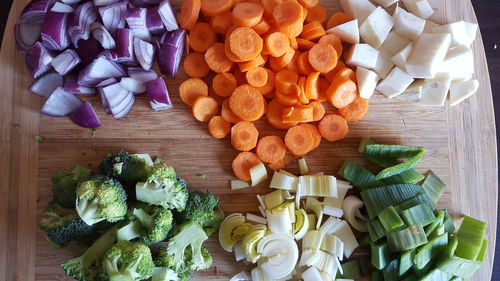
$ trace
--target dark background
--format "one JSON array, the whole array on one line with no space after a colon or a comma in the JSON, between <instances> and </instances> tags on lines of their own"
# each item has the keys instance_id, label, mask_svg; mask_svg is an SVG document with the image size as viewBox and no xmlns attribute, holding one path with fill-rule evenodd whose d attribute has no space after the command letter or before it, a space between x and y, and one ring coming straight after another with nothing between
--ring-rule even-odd
<instances>
[{"instance_id":1,"label":"dark background","mask_svg":"<svg viewBox=\"0 0 500 281\"><path fill-rule=\"evenodd\" d=\"M473 5L478 19L487 58L493 94L493 98L495 107L500 109L500 24L500 0L472 0ZM4 29L9 13L12 0L0 0L0 39L2 41ZM495 264L493 270L492 280L500 280L500 234L499 232L500 222L497 228L497 238L495 254ZM500 115L497 111L495 115L497 127L500 123ZM500 143L499 135L497 130L497 143Z\"/></svg>"}]
</instances>

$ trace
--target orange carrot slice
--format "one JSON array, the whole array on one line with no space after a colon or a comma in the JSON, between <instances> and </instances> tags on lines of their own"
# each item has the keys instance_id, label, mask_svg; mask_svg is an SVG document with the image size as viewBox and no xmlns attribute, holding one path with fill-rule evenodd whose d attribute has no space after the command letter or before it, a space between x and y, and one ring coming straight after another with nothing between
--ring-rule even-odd
<instances>
[{"instance_id":1,"label":"orange carrot slice","mask_svg":"<svg viewBox=\"0 0 500 281\"><path fill-rule=\"evenodd\" d=\"M219 74L215 75L212 81L212 86L216 94L222 97L229 97L237 86L237 81L233 74L229 73L217 73Z\"/></svg>"},{"instance_id":2,"label":"orange carrot slice","mask_svg":"<svg viewBox=\"0 0 500 281\"><path fill-rule=\"evenodd\" d=\"M301 156L306 154L311 151L315 144L314 139L310 130L301 126L295 126L287 130L285 137L285 144L290 152L297 156Z\"/></svg>"},{"instance_id":3,"label":"orange carrot slice","mask_svg":"<svg viewBox=\"0 0 500 281\"><path fill-rule=\"evenodd\" d=\"M233 147L237 150L242 151L249 151L256 147L259 134L258 130L252 122L241 121L232 127L231 132L231 143Z\"/></svg>"},{"instance_id":4,"label":"orange carrot slice","mask_svg":"<svg viewBox=\"0 0 500 281\"><path fill-rule=\"evenodd\" d=\"M181 28L189 31L190 30L194 27L198 18L201 7L201 0L186 0L181 3L180 11L177 16L177 20Z\"/></svg>"},{"instance_id":5,"label":"orange carrot slice","mask_svg":"<svg viewBox=\"0 0 500 281\"><path fill-rule=\"evenodd\" d=\"M212 137L219 139L225 138L230 132L231 128L231 124L223 119L221 116L215 116L209 121L208 126L209 133L213 136Z\"/></svg>"},{"instance_id":6,"label":"orange carrot slice","mask_svg":"<svg viewBox=\"0 0 500 281\"><path fill-rule=\"evenodd\" d=\"M268 105L266 116L268 123L272 126L277 129L285 130L290 128L297 124L295 123L290 123L286 124L282 122L282 112L285 107L286 109L286 105L281 104L277 99L273 99Z\"/></svg>"},{"instance_id":7,"label":"orange carrot slice","mask_svg":"<svg viewBox=\"0 0 500 281\"><path fill-rule=\"evenodd\" d=\"M219 110L219 106L216 100L211 97L207 96L200 96L193 102L192 112L195 119L201 122L206 122L210 121L211 118L218 114Z\"/></svg>"},{"instance_id":8,"label":"orange carrot slice","mask_svg":"<svg viewBox=\"0 0 500 281\"><path fill-rule=\"evenodd\" d=\"M341 41L339 37L336 35L332 33L322 36L318 43L323 44L329 44L333 46L334 47L338 57L339 57L342 55L343 51L343 46Z\"/></svg>"},{"instance_id":9,"label":"orange carrot slice","mask_svg":"<svg viewBox=\"0 0 500 281\"><path fill-rule=\"evenodd\" d=\"M264 34L270 30L271 29L271 25L270 24L265 18L261 18L263 19L256 25L252 27L256 33L260 35Z\"/></svg>"},{"instance_id":10,"label":"orange carrot slice","mask_svg":"<svg viewBox=\"0 0 500 281\"><path fill-rule=\"evenodd\" d=\"M213 17L228 11L232 8L233 2L233 0L201 0L201 11L204 15L209 17Z\"/></svg>"},{"instance_id":11,"label":"orange carrot slice","mask_svg":"<svg viewBox=\"0 0 500 281\"><path fill-rule=\"evenodd\" d=\"M294 49L290 47L283 56L277 57L270 57L269 61L269 65L272 70L277 72L281 70L287 66L292 60L294 56L295 52L295 50Z\"/></svg>"},{"instance_id":12,"label":"orange carrot slice","mask_svg":"<svg viewBox=\"0 0 500 281\"><path fill-rule=\"evenodd\" d=\"M266 61L263 55L258 55L256 58L250 61L242 62L239 63L238 66L241 72L246 72L254 68L265 65Z\"/></svg>"},{"instance_id":13,"label":"orange carrot slice","mask_svg":"<svg viewBox=\"0 0 500 281\"><path fill-rule=\"evenodd\" d=\"M256 3L246 2L240 2L234 7L232 12L233 16L233 24L237 26L246 27L252 27L258 24L262 19L264 8L260 5Z\"/></svg>"},{"instance_id":14,"label":"orange carrot slice","mask_svg":"<svg viewBox=\"0 0 500 281\"><path fill-rule=\"evenodd\" d=\"M308 13L306 19L305 18L305 23L309 23L311 22L318 21L323 24L325 21L327 17L327 12L325 8L319 5L308 9Z\"/></svg>"},{"instance_id":15,"label":"orange carrot slice","mask_svg":"<svg viewBox=\"0 0 500 281\"><path fill-rule=\"evenodd\" d=\"M314 42L301 38L297 38L298 48L301 51L307 51L311 49L315 44Z\"/></svg>"},{"instance_id":16,"label":"orange carrot slice","mask_svg":"<svg viewBox=\"0 0 500 281\"><path fill-rule=\"evenodd\" d=\"M335 141L343 139L347 136L348 130L348 125L346 120L342 117L338 115L334 114L328 114L319 122L318 127L321 135L325 140L330 141Z\"/></svg>"},{"instance_id":17,"label":"orange carrot slice","mask_svg":"<svg viewBox=\"0 0 500 281\"><path fill-rule=\"evenodd\" d=\"M307 77L310 73L315 72L309 61L309 51L304 51L300 56L297 61L298 69L300 74L303 75L307 75Z\"/></svg>"},{"instance_id":18,"label":"orange carrot slice","mask_svg":"<svg viewBox=\"0 0 500 281\"><path fill-rule=\"evenodd\" d=\"M315 101L316 102L312 102L308 105L311 106L313 109L313 118L312 122L320 121L324 116L326 112L325 108L321 102Z\"/></svg>"},{"instance_id":19,"label":"orange carrot slice","mask_svg":"<svg viewBox=\"0 0 500 281\"><path fill-rule=\"evenodd\" d=\"M233 68L233 62L226 57L225 51L224 44L220 43L216 43L210 47L205 54L205 59L207 63L211 70L217 73L228 72Z\"/></svg>"},{"instance_id":20,"label":"orange carrot slice","mask_svg":"<svg viewBox=\"0 0 500 281\"><path fill-rule=\"evenodd\" d=\"M265 69L266 73L267 71L267 80L265 85L261 87L258 87L257 90L263 95L267 95L272 92L275 88L275 76L274 72L266 68Z\"/></svg>"},{"instance_id":21,"label":"orange carrot slice","mask_svg":"<svg viewBox=\"0 0 500 281\"><path fill-rule=\"evenodd\" d=\"M263 97L258 90L253 87L249 85L241 85L235 89L233 93L229 99L229 104L231 109L233 113L242 119L246 121L254 121L260 119L264 113L265 109L265 101Z\"/></svg>"},{"instance_id":22,"label":"orange carrot slice","mask_svg":"<svg viewBox=\"0 0 500 281\"><path fill-rule=\"evenodd\" d=\"M233 113L230 107L229 103L229 99L227 99L223 102L222 106L221 115L224 120L230 123L236 124L237 123L241 121L242 121L242 119Z\"/></svg>"},{"instance_id":23,"label":"orange carrot slice","mask_svg":"<svg viewBox=\"0 0 500 281\"><path fill-rule=\"evenodd\" d=\"M275 77L275 86L277 91L286 94L293 94L294 92L293 86L294 88L297 83L298 83L299 77L297 73L289 70L284 69L278 72Z\"/></svg>"},{"instance_id":24,"label":"orange carrot slice","mask_svg":"<svg viewBox=\"0 0 500 281\"><path fill-rule=\"evenodd\" d=\"M313 137L314 141L313 147L311 150L311 151L315 149L320 145L322 138L322 137L316 125L314 125L309 123L306 123L298 125L309 130L311 133Z\"/></svg>"},{"instance_id":25,"label":"orange carrot slice","mask_svg":"<svg viewBox=\"0 0 500 281\"><path fill-rule=\"evenodd\" d=\"M232 165L233 171L235 175L239 180L246 181L250 181L251 179L250 173L250 169L255 166L260 164L261 162L259 158L255 153L249 152L242 152L237 155L233 161Z\"/></svg>"},{"instance_id":26,"label":"orange carrot slice","mask_svg":"<svg viewBox=\"0 0 500 281\"><path fill-rule=\"evenodd\" d=\"M193 27L189 34L189 44L192 49L197 52L206 52L212 45L216 43L217 37L215 32L210 24L202 22L197 22Z\"/></svg>"},{"instance_id":27,"label":"orange carrot slice","mask_svg":"<svg viewBox=\"0 0 500 281\"><path fill-rule=\"evenodd\" d=\"M322 73L327 73L333 69L334 69L337 63L338 59L337 54L335 50L331 45L327 44L317 44L309 50L309 62L314 69Z\"/></svg>"},{"instance_id":28,"label":"orange carrot slice","mask_svg":"<svg viewBox=\"0 0 500 281\"><path fill-rule=\"evenodd\" d=\"M275 163L279 161L285 157L286 153L286 147L282 138L278 136L265 136L259 140L256 148L256 152L258 156L262 162L271 163Z\"/></svg>"},{"instance_id":29,"label":"orange carrot slice","mask_svg":"<svg viewBox=\"0 0 500 281\"><path fill-rule=\"evenodd\" d=\"M327 97L329 102L334 106L339 109L346 107L354 101L358 95L357 87L355 83L351 80L343 77L338 77L336 80L332 81L330 86L327 91Z\"/></svg>"},{"instance_id":30,"label":"orange carrot slice","mask_svg":"<svg viewBox=\"0 0 500 281\"><path fill-rule=\"evenodd\" d=\"M282 117L283 123L301 123L312 122L313 120L313 107L306 105L297 105L292 107L284 108L283 110Z\"/></svg>"},{"instance_id":31,"label":"orange carrot slice","mask_svg":"<svg viewBox=\"0 0 500 281\"><path fill-rule=\"evenodd\" d=\"M305 90L306 97L309 99L317 99L319 96L319 84L320 72L312 72L312 73L308 75Z\"/></svg>"},{"instance_id":32,"label":"orange carrot slice","mask_svg":"<svg viewBox=\"0 0 500 281\"><path fill-rule=\"evenodd\" d=\"M345 13L340 12L332 15L327 24L327 29L329 29L344 23L354 20L355 19L351 16Z\"/></svg>"},{"instance_id":33,"label":"orange carrot slice","mask_svg":"<svg viewBox=\"0 0 500 281\"><path fill-rule=\"evenodd\" d=\"M262 51L263 45L263 41L261 37L251 28L247 27L239 27L233 31L229 37L229 42L231 51L240 59L244 61L249 61L255 59ZM245 2L240 4L246 4Z\"/></svg>"},{"instance_id":34,"label":"orange carrot slice","mask_svg":"<svg viewBox=\"0 0 500 281\"><path fill-rule=\"evenodd\" d=\"M301 37L307 40L311 41L315 41L319 39L325 35L326 33L322 25L319 21L314 21L305 25L304 24L303 30L301 34Z\"/></svg>"},{"instance_id":35,"label":"orange carrot slice","mask_svg":"<svg viewBox=\"0 0 500 281\"><path fill-rule=\"evenodd\" d=\"M279 31L285 34L290 38L299 36L302 31L303 27L304 13L304 8L298 3L294 1L286 1L274 7L273 14L273 18Z\"/></svg>"},{"instance_id":36,"label":"orange carrot slice","mask_svg":"<svg viewBox=\"0 0 500 281\"><path fill-rule=\"evenodd\" d=\"M318 5L319 1L320 0L298 0L301 5L308 9L310 9Z\"/></svg>"},{"instance_id":37,"label":"orange carrot slice","mask_svg":"<svg viewBox=\"0 0 500 281\"><path fill-rule=\"evenodd\" d=\"M345 107L338 110L338 114L348 121L358 121L362 119L366 114L368 111L368 101L365 99L358 96L357 96L355 100L352 103Z\"/></svg>"},{"instance_id":38,"label":"orange carrot slice","mask_svg":"<svg viewBox=\"0 0 500 281\"><path fill-rule=\"evenodd\" d=\"M232 25L232 13L228 11L229 12L225 12L213 17L210 21L213 29L217 34L221 35L225 35L227 31ZM207 1L211 1L209 0L204 0Z\"/></svg>"},{"instance_id":39,"label":"orange carrot slice","mask_svg":"<svg viewBox=\"0 0 500 281\"><path fill-rule=\"evenodd\" d=\"M267 84L268 77L268 73L265 68L261 67L256 67L252 69L251 69L247 72L246 73L246 77L248 84L256 88L262 87Z\"/></svg>"},{"instance_id":40,"label":"orange carrot slice","mask_svg":"<svg viewBox=\"0 0 500 281\"><path fill-rule=\"evenodd\" d=\"M288 37L284 34L280 32L274 32L269 34L268 34L265 39L265 46L267 51L271 56L275 57L279 57L283 55L289 50L290 46L290 41Z\"/></svg>"},{"instance_id":41,"label":"orange carrot slice","mask_svg":"<svg viewBox=\"0 0 500 281\"><path fill-rule=\"evenodd\" d=\"M208 75L210 71L210 69L207 64L203 54L195 52L193 52L186 56L186 57L183 62L184 70L189 77L196 78L202 78Z\"/></svg>"},{"instance_id":42,"label":"orange carrot slice","mask_svg":"<svg viewBox=\"0 0 500 281\"><path fill-rule=\"evenodd\" d=\"M200 96L208 96L208 87L206 83L202 80L198 78L191 78L186 80L180 85L179 89L179 93L182 101L189 106L193 106L196 99Z\"/></svg>"}]
</instances>

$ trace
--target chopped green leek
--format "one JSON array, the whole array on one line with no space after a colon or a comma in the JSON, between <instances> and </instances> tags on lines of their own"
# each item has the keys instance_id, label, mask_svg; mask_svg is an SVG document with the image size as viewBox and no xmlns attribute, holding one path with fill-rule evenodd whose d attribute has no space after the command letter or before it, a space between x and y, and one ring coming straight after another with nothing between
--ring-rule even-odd
<instances>
[{"instance_id":1,"label":"chopped green leek","mask_svg":"<svg viewBox=\"0 0 500 281\"><path fill-rule=\"evenodd\" d=\"M435 218L434 222L429 225L425 227L425 232L427 237L429 237L434 231L436 229L441 225L443 224L443 222L445 214L444 210L438 210L435 214L436 220Z\"/></svg>"},{"instance_id":2,"label":"chopped green leek","mask_svg":"<svg viewBox=\"0 0 500 281\"><path fill-rule=\"evenodd\" d=\"M455 231L455 227L453 221L453 220L450 215L445 215L443 224L445 228L445 231L450 233L454 233Z\"/></svg>"},{"instance_id":3,"label":"chopped green leek","mask_svg":"<svg viewBox=\"0 0 500 281\"><path fill-rule=\"evenodd\" d=\"M437 203L446 188L446 186L442 180L432 171L429 171L429 172L425 180L422 185L423 189L434 204L438 204Z\"/></svg>"},{"instance_id":4,"label":"chopped green leek","mask_svg":"<svg viewBox=\"0 0 500 281\"><path fill-rule=\"evenodd\" d=\"M373 271L371 277L371 281L384 281L383 278L382 272L380 271Z\"/></svg>"},{"instance_id":5,"label":"chopped green leek","mask_svg":"<svg viewBox=\"0 0 500 281\"><path fill-rule=\"evenodd\" d=\"M344 272L337 277L348 279L357 279L363 276L361 266L358 259L357 259L342 263L342 272Z\"/></svg>"},{"instance_id":6,"label":"chopped green leek","mask_svg":"<svg viewBox=\"0 0 500 281\"><path fill-rule=\"evenodd\" d=\"M379 219L383 226L387 233L388 232L400 229L405 226L405 224L394 208L393 206L390 206L385 209L379 213ZM412 224L407 224L410 225L414 225Z\"/></svg>"},{"instance_id":7,"label":"chopped green leek","mask_svg":"<svg viewBox=\"0 0 500 281\"><path fill-rule=\"evenodd\" d=\"M394 205L394 207L398 213L402 212L402 211L410 208L422 203L426 204L429 208L434 209L434 205L430 200L428 196L424 193L420 194L417 195L417 196L410 198L398 204Z\"/></svg>"},{"instance_id":8,"label":"chopped green leek","mask_svg":"<svg viewBox=\"0 0 500 281\"><path fill-rule=\"evenodd\" d=\"M484 262L485 261L486 253L487 255L487 250L489 242L488 240L484 239L482 244L481 249L476 260L476 261L480 262Z\"/></svg>"},{"instance_id":9,"label":"chopped green leek","mask_svg":"<svg viewBox=\"0 0 500 281\"><path fill-rule=\"evenodd\" d=\"M377 219L370 221L368 224L368 229L370 237L372 242L378 241L380 239L386 236L386 232L382 224L379 219Z\"/></svg>"},{"instance_id":10,"label":"chopped green leek","mask_svg":"<svg viewBox=\"0 0 500 281\"><path fill-rule=\"evenodd\" d=\"M441 224L441 225L436 228L428 237L428 240L431 240L438 236L439 236L445 233L445 230L444 225Z\"/></svg>"},{"instance_id":11,"label":"chopped green leek","mask_svg":"<svg viewBox=\"0 0 500 281\"><path fill-rule=\"evenodd\" d=\"M381 180L387 184L402 184L406 183L415 184L423 180L425 177L424 175L412 168L410 169L405 171L399 174L397 174L387 178L383 178L385 179Z\"/></svg>"},{"instance_id":12,"label":"chopped green leek","mask_svg":"<svg viewBox=\"0 0 500 281\"><path fill-rule=\"evenodd\" d=\"M382 179L397 175L414 167L421 159L425 154L427 150L423 147L418 147L399 145L390 145L370 144L365 146L363 154L371 161L385 168L376 177L376 179ZM406 161L398 163L400 159L406 159Z\"/></svg>"},{"instance_id":13,"label":"chopped green leek","mask_svg":"<svg viewBox=\"0 0 500 281\"><path fill-rule=\"evenodd\" d=\"M449 234L445 233L436 237L423 246L418 249L415 255L414 262L417 269L422 269L433 259L442 253L446 247L448 243L448 235Z\"/></svg>"},{"instance_id":14,"label":"chopped green leek","mask_svg":"<svg viewBox=\"0 0 500 281\"><path fill-rule=\"evenodd\" d=\"M388 207L402 202L423 193L422 187L418 185L408 184L401 184L397 185L392 185L381 187L368 189L361 191L361 196L365 204L365 206L369 215L370 219L374 219L383 210Z\"/></svg>"},{"instance_id":15,"label":"chopped green leek","mask_svg":"<svg viewBox=\"0 0 500 281\"><path fill-rule=\"evenodd\" d=\"M350 182L356 187L362 190L365 189L374 187L385 186L384 182L375 179L375 175L373 174L359 163L353 160L346 160L340 169L338 175Z\"/></svg>"},{"instance_id":16,"label":"chopped green leek","mask_svg":"<svg viewBox=\"0 0 500 281\"><path fill-rule=\"evenodd\" d=\"M441 271L449 273L462 278L470 278L483 264L482 262L467 260L456 256L452 256L443 259L438 262L437 267Z\"/></svg>"},{"instance_id":17,"label":"chopped green leek","mask_svg":"<svg viewBox=\"0 0 500 281\"><path fill-rule=\"evenodd\" d=\"M368 137L362 137L358 150L360 154L364 154L365 150L367 145L374 144L376 143L370 138Z\"/></svg>"},{"instance_id":18,"label":"chopped green leek","mask_svg":"<svg viewBox=\"0 0 500 281\"><path fill-rule=\"evenodd\" d=\"M435 263L436 262L432 261L431 262L427 264L424 268L420 269L419 269L414 265L413 264L412 270L414 275L419 276L420 278L424 275L430 270L434 268L435 268Z\"/></svg>"},{"instance_id":19,"label":"chopped green leek","mask_svg":"<svg viewBox=\"0 0 500 281\"><path fill-rule=\"evenodd\" d=\"M414 264L414 259L416 251L416 249L412 249L406 251L401 254L399 264L399 274L400 276L404 275L407 271L411 269Z\"/></svg>"},{"instance_id":20,"label":"chopped green leek","mask_svg":"<svg viewBox=\"0 0 500 281\"><path fill-rule=\"evenodd\" d=\"M265 207L269 210L280 205L281 204L285 201L284 195L282 190L276 190L272 192L265 195L264 198Z\"/></svg>"},{"instance_id":21,"label":"chopped green leek","mask_svg":"<svg viewBox=\"0 0 500 281\"><path fill-rule=\"evenodd\" d=\"M371 246L371 259L372 265L376 267L377 269L382 270L388 264L390 260L388 248L386 242L382 242L384 243L372 243Z\"/></svg>"},{"instance_id":22,"label":"chopped green leek","mask_svg":"<svg viewBox=\"0 0 500 281\"><path fill-rule=\"evenodd\" d=\"M423 277L418 280L423 281L448 281L452 279L453 277L453 275L446 272L444 272L436 268L434 269L433 269L424 275Z\"/></svg>"},{"instance_id":23,"label":"chopped green leek","mask_svg":"<svg viewBox=\"0 0 500 281\"><path fill-rule=\"evenodd\" d=\"M402 211L401 214L404 220L407 225L411 225L420 224L425 227L426 226L430 224L436 220L436 218L432 210L426 204L422 203L420 204L412 207L408 209Z\"/></svg>"},{"instance_id":24,"label":"chopped green leek","mask_svg":"<svg viewBox=\"0 0 500 281\"><path fill-rule=\"evenodd\" d=\"M391 232L387 234L388 245L391 252L398 252L412 249L428 242L428 241L423 228L420 224L418 224L395 232Z\"/></svg>"},{"instance_id":25,"label":"chopped green leek","mask_svg":"<svg viewBox=\"0 0 500 281\"><path fill-rule=\"evenodd\" d=\"M478 256L482 246L483 240L486 230L486 223L468 216L465 216L456 234L458 245L456 250L454 254L458 257L463 258L469 260L475 260Z\"/></svg>"},{"instance_id":26,"label":"chopped green leek","mask_svg":"<svg viewBox=\"0 0 500 281\"><path fill-rule=\"evenodd\" d=\"M397 259L395 259L390 262L387 265L382 271L384 279L384 281L397 281L400 279L399 270L398 271L399 265L399 260Z\"/></svg>"}]
</instances>

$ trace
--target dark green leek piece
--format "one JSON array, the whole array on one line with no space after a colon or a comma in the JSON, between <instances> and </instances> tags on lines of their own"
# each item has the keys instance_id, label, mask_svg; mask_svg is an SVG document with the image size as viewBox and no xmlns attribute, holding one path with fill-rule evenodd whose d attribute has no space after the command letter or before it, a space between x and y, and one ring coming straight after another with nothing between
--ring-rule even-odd
<instances>
[{"instance_id":1,"label":"dark green leek piece","mask_svg":"<svg viewBox=\"0 0 500 281\"><path fill-rule=\"evenodd\" d=\"M361 190L369 188L383 186L387 184L379 180L375 179L375 175L373 174L359 163L353 160L346 160L340 169L338 173L341 177L348 181Z\"/></svg>"},{"instance_id":2,"label":"dark green leek piece","mask_svg":"<svg viewBox=\"0 0 500 281\"><path fill-rule=\"evenodd\" d=\"M483 240L486 230L486 223L468 216L465 216L456 234L458 241L458 245L454 255L461 258L468 260L475 260L478 256L482 246Z\"/></svg>"},{"instance_id":3,"label":"dark green leek piece","mask_svg":"<svg viewBox=\"0 0 500 281\"><path fill-rule=\"evenodd\" d=\"M378 217L383 226L387 233L388 232L389 232L400 229L405 226L404 222L397 212L393 206L390 206L380 212ZM413 225L414 223L410 224L407 225Z\"/></svg>"},{"instance_id":4,"label":"dark green leek piece","mask_svg":"<svg viewBox=\"0 0 500 281\"><path fill-rule=\"evenodd\" d=\"M397 252L409 250L415 248L428 242L425 232L423 228L420 224L417 224L398 231L387 233L387 239L388 243L390 252Z\"/></svg>"},{"instance_id":5,"label":"dark green leek piece","mask_svg":"<svg viewBox=\"0 0 500 281\"><path fill-rule=\"evenodd\" d=\"M445 233L439 236L438 236L431 240L426 244L419 248L416 253L414 258L414 262L417 269L423 269L431 260L435 258L443 252L446 247L448 243L448 233Z\"/></svg>"},{"instance_id":6,"label":"dark green leek piece","mask_svg":"<svg viewBox=\"0 0 500 281\"><path fill-rule=\"evenodd\" d=\"M429 208L426 204L422 203L420 204L412 207L401 212L404 221L407 225L411 225L420 224L425 227L435 221L436 219L432 209Z\"/></svg>"},{"instance_id":7,"label":"dark green leek piece","mask_svg":"<svg viewBox=\"0 0 500 281\"><path fill-rule=\"evenodd\" d=\"M382 270L388 264L390 260L389 253L387 245L387 242L383 242L381 243L372 243L371 246L371 257L372 265L376 267L377 269Z\"/></svg>"},{"instance_id":8,"label":"dark green leek piece","mask_svg":"<svg viewBox=\"0 0 500 281\"><path fill-rule=\"evenodd\" d=\"M420 194L424 194L422 187L418 185L408 184L400 184L396 185L391 185L387 186L368 189L362 191L361 196L365 204L365 206L369 215L370 219L376 218L381 211L390 206L392 206L419 195Z\"/></svg>"},{"instance_id":9,"label":"dark green leek piece","mask_svg":"<svg viewBox=\"0 0 500 281\"><path fill-rule=\"evenodd\" d=\"M386 236L386 232L382 224L379 219L377 219L370 221L368 224L368 229L370 237L372 242L378 241L380 239Z\"/></svg>"},{"instance_id":10,"label":"dark green leek piece","mask_svg":"<svg viewBox=\"0 0 500 281\"><path fill-rule=\"evenodd\" d=\"M406 183L415 184L423 180L425 177L424 175L412 168L411 169L387 178L383 178L385 179L381 180L387 184L402 184Z\"/></svg>"},{"instance_id":11,"label":"dark green leek piece","mask_svg":"<svg viewBox=\"0 0 500 281\"><path fill-rule=\"evenodd\" d=\"M432 171L429 171L429 172L425 180L422 184L422 186L424 190L434 204L438 204L437 203L446 188L446 186L442 180Z\"/></svg>"},{"instance_id":12,"label":"dark green leek piece","mask_svg":"<svg viewBox=\"0 0 500 281\"><path fill-rule=\"evenodd\" d=\"M411 269L414 264L414 259L416 251L416 249L410 249L412 250L408 250L402 253L400 257L399 268L399 275L401 276L403 275Z\"/></svg>"}]
</instances>

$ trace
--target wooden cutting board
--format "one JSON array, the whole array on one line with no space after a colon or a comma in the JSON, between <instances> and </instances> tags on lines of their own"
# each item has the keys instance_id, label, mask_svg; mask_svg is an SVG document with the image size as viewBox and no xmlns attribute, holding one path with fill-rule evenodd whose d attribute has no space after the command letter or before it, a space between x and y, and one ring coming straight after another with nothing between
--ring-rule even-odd
<instances>
[{"instance_id":1,"label":"wooden cutting board","mask_svg":"<svg viewBox=\"0 0 500 281\"><path fill-rule=\"evenodd\" d=\"M265 185L236 192L230 190L228 180L232 179L231 162L236 153L231 147L228 140L215 140L208 135L206 124L194 121L189 108L180 102L177 89L180 82L186 78L182 70L177 78L167 80L175 109L165 112L152 112L143 96L138 98L133 110L125 119L117 121L105 115L96 98L90 99L98 110L103 126L93 135L91 130L79 128L68 119L47 117L38 113L44 100L26 90L33 80L24 68L24 55L15 51L13 28L22 9L29 0L15 0L6 29L0 56L0 267L0 281L66 280L58 264L79 252L75 246L56 251L37 228L40 211L49 202L51 188L50 177L53 172L69 168L78 163L88 163L94 166L109 152L123 148L131 152L149 153L158 156L175 166L180 176L186 178L192 190L209 190L219 197L225 212L257 212L255 193L267 193ZM466 214L488 222L487 238L490 242L486 263L471 280L483 281L490 280L495 244L497 205L497 161L494 113L488 71L482 41L479 34L474 44L476 76L481 86L478 94L456 107L425 108L387 99L377 93L370 101L370 111L364 120L349 125L351 129L347 139L333 143L323 142L319 149L306 157L311 170L335 174L345 158L360 158L356 150L360 137L369 136L381 143L405 144L426 146L429 151L417 168L423 172L432 169L449 185L439 204L441 208L448 208L456 219ZM215 274L214 267L195 274L192 280L227 280L242 269L243 265L234 263L233 255L222 250L214 238L207 243L220 274ZM470 0L431 0L435 13L432 19L444 23L462 19L477 22ZM322 0L321 4L328 8L329 13L340 10L338 0ZM275 130L260 121L261 135L276 134ZM294 164L286 168L297 173L298 167ZM44 137L43 142L37 143L34 138L39 135ZM174 6L178 7L181 0L175 0Z\"/></svg>"}]
</instances>

